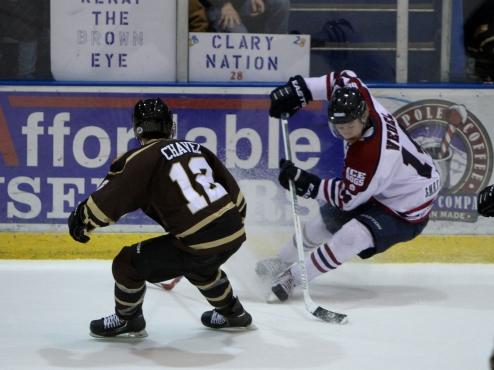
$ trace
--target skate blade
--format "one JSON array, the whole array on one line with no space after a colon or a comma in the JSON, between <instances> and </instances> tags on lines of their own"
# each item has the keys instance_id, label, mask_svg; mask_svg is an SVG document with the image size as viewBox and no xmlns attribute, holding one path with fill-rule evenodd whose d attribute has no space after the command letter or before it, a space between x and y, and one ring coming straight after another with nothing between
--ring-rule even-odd
<instances>
[{"instance_id":1,"label":"skate blade","mask_svg":"<svg viewBox=\"0 0 494 370\"><path fill-rule=\"evenodd\" d=\"M243 332L247 331L256 330L258 329L256 325L252 324L251 324L248 326L226 327L222 328L212 328L206 327L206 329L216 331L220 331L233 333L238 332Z\"/></svg>"},{"instance_id":2,"label":"skate blade","mask_svg":"<svg viewBox=\"0 0 494 370\"><path fill-rule=\"evenodd\" d=\"M138 332L132 332L120 334L116 336L110 336L112 337L106 336L101 336L90 332L90 336L91 336L98 339L112 340L113 339L137 339L144 338L148 336L148 334L146 330L142 330Z\"/></svg>"}]
</instances>

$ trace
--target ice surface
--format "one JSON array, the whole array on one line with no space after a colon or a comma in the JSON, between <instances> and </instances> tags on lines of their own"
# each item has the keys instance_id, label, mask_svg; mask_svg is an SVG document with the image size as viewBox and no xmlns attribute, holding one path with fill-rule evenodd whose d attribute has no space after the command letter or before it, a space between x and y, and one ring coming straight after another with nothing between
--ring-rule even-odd
<instances>
[{"instance_id":1,"label":"ice surface","mask_svg":"<svg viewBox=\"0 0 494 370\"><path fill-rule=\"evenodd\" d=\"M110 261L0 261L1 306L0 368L4 370L25 369L146 369L327 369L352 370L487 370L489 357L494 344L494 265L394 264L349 263L320 277L311 284L312 298L322 306L349 314L349 324L333 325L317 320L304 310L301 291L284 304L268 304L263 301L268 288L254 275L255 260L244 250L234 256L225 268L241 301L254 318L255 329L235 333L216 331L201 327L200 314L209 308L204 298L184 279L170 293L149 285L144 307L149 337L139 340L97 340L88 335L89 321L113 312L113 284Z\"/></svg>"}]
</instances>

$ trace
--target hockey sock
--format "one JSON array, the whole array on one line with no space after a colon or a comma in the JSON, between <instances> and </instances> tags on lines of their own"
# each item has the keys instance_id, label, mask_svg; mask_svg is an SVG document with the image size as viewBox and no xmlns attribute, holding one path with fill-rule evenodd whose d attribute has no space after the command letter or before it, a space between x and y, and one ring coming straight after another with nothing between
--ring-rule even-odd
<instances>
[{"instance_id":1,"label":"hockey sock","mask_svg":"<svg viewBox=\"0 0 494 370\"><path fill-rule=\"evenodd\" d=\"M146 290L146 284L144 283L141 287L134 289L125 287L124 285L115 282L115 286L114 290L115 294L115 311L120 318L126 319L131 318L136 315L142 313L142 305L144 298Z\"/></svg>"},{"instance_id":2,"label":"hockey sock","mask_svg":"<svg viewBox=\"0 0 494 370\"><path fill-rule=\"evenodd\" d=\"M334 235L331 242L324 243L314 250L306 260L306 268L309 281L313 279L321 274L337 268L344 262L352 258L362 251L373 246L373 238L368 229L357 220L353 219L348 222L337 232Z\"/></svg>"},{"instance_id":3,"label":"hockey sock","mask_svg":"<svg viewBox=\"0 0 494 370\"><path fill-rule=\"evenodd\" d=\"M198 288L201 293L208 301L213 307L218 308L223 308L228 306L232 304L234 299L231 285L225 272L221 270L218 270L217 274L209 281L199 283L190 281Z\"/></svg>"}]
</instances>

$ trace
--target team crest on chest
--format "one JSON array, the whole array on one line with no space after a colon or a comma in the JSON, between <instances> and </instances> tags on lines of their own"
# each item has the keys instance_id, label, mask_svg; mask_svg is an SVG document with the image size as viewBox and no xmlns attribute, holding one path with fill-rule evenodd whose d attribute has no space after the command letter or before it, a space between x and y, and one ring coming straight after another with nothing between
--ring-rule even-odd
<instances>
[{"instance_id":1,"label":"team crest on chest","mask_svg":"<svg viewBox=\"0 0 494 370\"><path fill-rule=\"evenodd\" d=\"M432 156L441 177L441 191L436 201L430 219L475 222L478 216L476 209L476 195L478 191L487 185L492 173L492 165L493 151L489 136L479 119L465 106L446 100L431 99L418 101L404 106L396 111L394 115L398 121L421 147Z\"/></svg>"}]
</instances>

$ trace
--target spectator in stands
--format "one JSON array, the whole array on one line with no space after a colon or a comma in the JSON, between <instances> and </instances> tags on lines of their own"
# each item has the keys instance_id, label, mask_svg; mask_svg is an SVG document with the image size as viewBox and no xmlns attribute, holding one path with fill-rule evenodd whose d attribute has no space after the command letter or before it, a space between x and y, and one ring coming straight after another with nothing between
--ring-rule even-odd
<instances>
[{"instance_id":1,"label":"spectator in stands","mask_svg":"<svg viewBox=\"0 0 494 370\"><path fill-rule=\"evenodd\" d=\"M473 63L473 70L469 71L470 79L493 83L494 79L494 1L488 0L481 3L465 21L464 26L464 37L465 47L467 54L471 59Z\"/></svg>"},{"instance_id":2,"label":"spectator in stands","mask_svg":"<svg viewBox=\"0 0 494 370\"><path fill-rule=\"evenodd\" d=\"M189 32L205 32L210 31L209 22L207 18L206 11L204 5L198 0L189 0Z\"/></svg>"},{"instance_id":3,"label":"spectator in stands","mask_svg":"<svg viewBox=\"0 0 494 370\"><path fill-rule=\"evenodd\" d=\"M2 43L11 45L17 52L14 60L8 59L8 56L4 56L3 60L16 66L8 66L13 71L13 75L7 77L15 79L27 80L36 78L39 48L39 42L43 27L44 13L47 2L43 0L5 0L2 4L0 11L0 38Z\"/></svg>"},{"instance_id":4,"label":"spectator in stands","mask_svg":"<svg viewBox=\"0 0 494 370\"><path fill-rule=\"evenodd\" d=\"M206 6L208 18L214 31L219 32L252 33L286 34L288 31L288 20L290 3L289 0L202 0Z\"/></svg>"}]
</instances>

